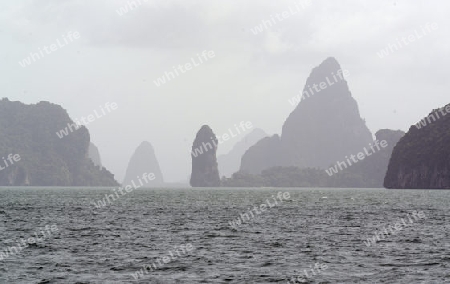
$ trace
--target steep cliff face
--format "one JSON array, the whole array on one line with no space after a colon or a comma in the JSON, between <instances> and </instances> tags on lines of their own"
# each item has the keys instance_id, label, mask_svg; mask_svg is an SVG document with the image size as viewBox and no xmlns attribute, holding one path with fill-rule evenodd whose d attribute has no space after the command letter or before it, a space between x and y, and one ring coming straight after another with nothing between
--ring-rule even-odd
<instances>
[{"instance_id":1,"label":"steep cliff face","mask_svg":"<svg viewBox=\"0 0 450 284\"><path fill-rule=\"evenodd\" d=\"M0 157L12 157L17 154L18 161L12 163L8 162L8 167L3 163L0 169L0 186L22 186L26 185L35 186L115 186L119 185L114 179L114 175L105 169L99 169L88 157L88 150L90 142L90 136L88 131L84 126L77 128L64 109L57 105L46 102L40 102L34 105L26 105L20 102L12 102L4 98L0 103Z\"/></svg>"},{"instance_id":2,"label":"steep cliff face","mask_svg":"<svg viewBox=\"0 0 450 284\"><path fill-rule=\"evenodd\" d=\"M102 167L101 159L99 151L97 147L91 142L89 145L88 153L88 157L91 159L95 166L99 167L100 170Z\"/></svg>"},{"instance_id":3,"label":"steep cliff face","mask_svg":"<svg viewBox=\"0 0 450 284\"><path fill-rule=\"evenodd\" d=\"M352 96L345 78L348 72L342 69L336 59L328 58L312 71L306 82L302 95L302 100L288 117L283 126L280 141L276 142L276 138L272 138L271 143L264 142L264 150L262 144L252 150L252 154L244 155L241 169L249 173L258 174L262 170L277 166L307 168L319 168L324 169L351 153L357 153L371 142L373 138L364 121L360 116L357 103ZM269 144L274 144L272 149ZM277 153L277 157L272 153Z\"/></svg>"},{"instance_id":4,"label":"steep cliff face","mask_svg":"<svg viewBox=\"0 0 450 284\"><path fill-rule=\"evenodd\" d=\"M241 172L255 175L259 174L264 170L278 165L280 157L281 149L281 141L279 135L273 135L272 137L268 137L264 138L259 141L253 146L248 149L242 157L240 170Z\"/></svg>"},{"instance_id":5,"label":"steep cliff face","mask_svg":"<svg viewBox=\"0 0 450 284\"><path fill-rule=\"evenodd\" d=\"M191 155L192 159L192 172L190 181L190 185L194 187L216 187L220 186L220 180L216 156L218 141L215 135L209 126L203 125L200 130L199 130L193 143Z\"/></svg>"},{"instance_id":6,"label":"steep cliff face","mask_svg":"<svg viewBox=\"0 0 450 284\"><path fill-rule=\"evenodd\" d=\"M252 146L256 143L263 138L268 136L263 130L259 129L254 129L252 132L245 136L242 140L238 142L228 154L219 156L218 158L219 172L221 176L229 177L240 169L241 159L245 152Z\"/></svg>"},{"instance_id":7,"label":"steep cliff face","mask_svg":"<svg viewBox=\"0 0 450 284\"><path fill-rule=\"evenodd\" d=\"M311 72L303 91L303 98L287 119L283 126L281 139L282 149L281 165L317 168L325 168L350 153L358 152L374 139L359 113L358 106L350 91L344 76L346 73L334 58L328 58Z\"/></svg>"},{"instance_id":8,"label":"steep cliff face","mask_svg":"<svg viewBox=\"0 0 450 284\"><path fill-rule=\"evenodd\" d=\"M450 126L450 104L443 108L432 111L429 116L425 118L416 125L412 126L404 137L398 142L393 151L384 182L385 188L398 189L450 189L450 134L449 130Z\"/></svg>"},{"instance_id":9,"label":"steep cliff face","mask_svg":"<svg viewBox=\"0 0 450 284\"><path fill-rule=\"evenodd\" d=\"M132 156L130 160L127 168L125 177L122 184L125 186L128 185L132 185L133 180L137 185L140 178L141 179L144 174L154 174L154 179L146 181L143 187L155 187L162 186L164 183L163 176L157 159L155 153L153 146L148 142L144 140L137 148Z\"/></svg>"}]
</instances>

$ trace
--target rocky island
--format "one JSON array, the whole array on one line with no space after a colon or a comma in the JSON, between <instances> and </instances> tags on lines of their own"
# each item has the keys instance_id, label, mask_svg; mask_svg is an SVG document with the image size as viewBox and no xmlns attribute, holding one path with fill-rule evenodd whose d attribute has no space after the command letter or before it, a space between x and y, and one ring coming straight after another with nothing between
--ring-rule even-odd
<instances>
[{"instance_id":1,"label":"rocky island","mask_svg":"<svg viewBox=\"0 0 450 284\"><path fill-rule=\"evenodd\" d=\"M137 148L132 156L130 160L127 168L125 177L122 184L124 186L131 185L134 180L136 184L138 178L145 174L154 173L154 179L147 182L143 187L159 187L164 185L164 180L154 149L150 142L144 141Z\"/></svg>"},{"instance_id":2,"label":"rocky island","mask_svg":"<svg viewBox=\"0 0 450 284\"><path fill-rule=\"evenodd\" d=\"M269 138L265 138L249 149L242 159L240 171L258 175L262 170L277 166L293 166L301 168L317 168L324 169L350 153L356 153L373 141L372 135L360 115L357 103L352 96L345 78L346 70L342 69L335 58L330 57L314 68L306 82L301 96L301 100L286 120L282 128L281 136L276 135Z\"/></svg>"},{"instance_id":3,"label":"rocky island","mask_svg":"<svg viewBox=\"0 0 450 284\"><path fill-rule=\"evenodd\" d=\"M450 117L450 104L439 109L433 110L430 114L415 125L411 126L409 130L396 146L393 151L384 182L384 187L392 189L450 189Z\"/></svg>"},{"instance_id":4,"label":"rocky island","mask_svg":"<svg viewBox=\"0 0 450 284\"><path fill-rule=\"evenodd\" d=\"M220 186L220 179L216 154L217 150L218 140L212 130L208 125L203 125L197 134L192 146L191 156L192 158L192 170L190 184L193 187L216 187Z\"/></svg>"},{"instance_id":5,"label":"rocky island","mask_svg":"<svg viewBox=\"0 0 450 284\"><path fill-rule=\"evenodd\" d=\"M0 170L0 186L115 186L119 185L112 174L104 168L100 169L88 156L90 141L89 131L83 126L61 138L56 134L69 125L74 125L66 111L61 106L44 101L36 104L27 105L16 101L10 101L4 97L0 102L0 157L19 155L20 160Z\"/></svg>"}]
</instances>

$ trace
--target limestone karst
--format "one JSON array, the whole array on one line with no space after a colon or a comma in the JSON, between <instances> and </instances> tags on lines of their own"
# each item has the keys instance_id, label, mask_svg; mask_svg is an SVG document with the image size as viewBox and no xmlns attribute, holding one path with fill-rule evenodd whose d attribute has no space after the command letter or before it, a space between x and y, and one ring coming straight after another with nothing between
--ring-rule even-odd
<instances>
[{"instance_id":1,"label":"limestone karst","mask_svg":"<svg viewBox=\"0 0 450 284\"><path fill-rule=\"evenodd\" d=\"M139 179L142 179L143 174L154 174L154 179L146 181L143 187L158 187L163 185L164 181L162 173L153 147L149 141L143 141L137 148L130 159L126 172L125 177L122 183L123 186L132 185L133 183L138 184Z\"/></svg>"},{"instance_id":2,"label":"limestone karst","mask_svg":"<svg viewBox=\"0 0 450 284\"><path fill-rule=\"evenodd\" d=\"M192 160L192 170L191 174L190 185L194 187L216 187L220 186L220 180L216 155L218 142L216 136L208 125L203 125L197 134L192 146L191 156Z\"/></svg>"}]
</instances>

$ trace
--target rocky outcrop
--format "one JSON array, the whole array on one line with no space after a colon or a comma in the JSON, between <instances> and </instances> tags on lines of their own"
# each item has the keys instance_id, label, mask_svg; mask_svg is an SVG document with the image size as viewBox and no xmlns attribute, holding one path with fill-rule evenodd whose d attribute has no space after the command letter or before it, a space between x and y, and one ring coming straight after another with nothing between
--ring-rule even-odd
<instances>
[{"instance_id":1,"label":"rocky outcrop","mask_svg":"<svg viewBox=\"0 0 450 284\"><path fill-rule=\"evenodd\" d=\"M373 141L372 135L360 115L357 103L352 96L344 76L346 72L342 70L335 58L328 58L311 72L302 93L304 97L287 119L283 126L281 138L282 155L280 164L286 166L296 166L302 168L325 168L339 160L350 153L356 153Z\"/></svg>"},{"instance_id":2,"label":"rocky outcrop","mask_svg":"<svg viewBox=\"0 0 450 284\"><path fill-rule=\"evenodd\" d=\"M398 142L393 151L384 182L384 187L392 189L450 189L450 135L449 131L450 125L450 104L443 108L432 111L429 116L420 121L417 125L411 126L406 135Z\"/></svg>"},{"instance_id":3,"label":"rocky outcrop","mask_svg":"<svg viewBox=\"0 0 450 284\"><path fill-rule=\"evenodd\" d=\"M190 185L194 187L216 187L220 186L220 180L216 156L218 141L215 135L209 126L203 125L200 130L199 130L193 143L191 155L192 159L192 170L190 182Z\"/></svg>"},{"instance_id":4,"label":"rocky outcrop","mask_svg":"<svg viewBox=\"0 0 450 284\"><path fill-rule=\"evenodd\" d=\"M95 166L99 167L100 170L102 167L101 159L99 151L97 147L91 142L89 145L88 153L88 157L92 160Z\"/></svg>"},{"instance_id":5,"label":"rocky outcrop","mask_svg":"<svg viewBox=\"0 0 450 284\"><path fill-rule=\"evenodd\" d=\"M0 101L0 157L5 157L9 164L5 166L3 158L0 170L0 186L116 186L120 185L114 180L114 175L104 168L100 169L88 158L88 150L90 142L90 133L84 126L75 125L66 112L61 106L45 102L30 105L26 105L20 102L12 102L5 98ZM14 162L9 161L7 157L12 157Z\"/></svg>"},{"instance_id":6,"label":"rocky outcrop","mask_svg":"<svg viewBox=\"0 0 450 284\"><path fill-rule=\"evenodd\" d=\"M228 154L219 156L218 159L219 172L221 176L230 177L235 172L239 171L241 163L241 159L244 154L250 147L254 145L263 138L269 136L262 130L257 128L247 135L240 141L236 144Z\"/></svg>"},{"instance_id":7,"label":"rocky outcrop","mask_svg":"<svg viewBox=\"0 0 450 284\"><path fill-rule=\"evenodd\" d=\"M123 186L132 185L133 183L138 184L138 180L141 179L144 174L154 174L154 178L150 179L146 179L143 187L158 187L164 184L163 176L153 147L149 142L145 141L139 145L130 159L126 172L126 174L122 184Z\"/></svg>"},{"instance_id":8,"label":"rocky outcrop","mask_svg":"<svg viewBox=\"0 0 450 284\"><path fill-rule=\"evenodd\" d=\"M398 141L406 134L400 130L381 129L375 134L376 138L379 142L386 141L387 145L386 148L380 147L380 150L370 156L367 156L365 159L350 167L347 171L353 177L360 176L362 183L357 185L351 183L351 181L346 182L345 179L339 179L341 183L339 186L372 188L384 188L384 178L385 178L389 162L393 150ZM373 145L376 144L372 142Z\"/></svg>"},{"instance_id":9,"label":"rocky outcrop","mask_svg":"<svg viewBox=\"0 0 450 284\"><path fill-rule=\"evenodd\" d=\"M277 166L305 168L319 168L324 169L351 153L358 153L373 140L372 135L359 113L358 106L349 89L345 76L347 72L341 68L335 58L328 58L317 67L313 69L305 85L300 102L284 123L279 144L274 137L264 142L264 149L261 143L256 149L251 147L247 152L252 150L252 154L244 155L240 169L246 172L256 174L262 170Z\"/></svg>"},{"instance_id":10,"label":"rocky outcrop","mask_svg":"<svg viewBox=\"0 0 450 284\"><path fill-rule=\"evenodd\" d=\"M276 135L271 139L265 138L249 149L244 156L242 164L246 168L247 157L251 155L258 157L265 157L261 153L270 154L275 154L272 156L262 160L256 160L262 165L258 168L254 165L250 168L257 169L260 173L251 173L248 171L241 171L233 174L231 178L222 178L222 185L228 187L295 187L322 187L345 188L379 188L383 187L383 183L391 154L394 147L404 134L404 131L396 131L385 129L376 132L376 139L378 143L373 142L365 147L373 146L376 152L372 152L363 159L353 164L342 171L338 171L333 175L331 170L325 171L323 169L301 168L294 166L285 167L279 166L261 170L261 168L267 167L267 164L272 164L277 154L266 150L269 149L280 149L275 143L279 143L279 139ZM250 158L251 161L255 161L255 158ZM364 151L360 149L361 155ZM270 145L271 142L276 145Z\"/></svg>"},{"instance_id":11,"label":"rocky outcrop","mask_svg":"<svg viewBox=\"0 0 450 284\"><path fill-rule=\"evenodd\" d=\"M281 141L279 135L273 135L272 137L268 137L264 138L259 141L253 146L248 149L242 157L241 162L240 172L256 175L261 173L264 170L278 165L281 151Z\"/></svg>"}]
</instances>

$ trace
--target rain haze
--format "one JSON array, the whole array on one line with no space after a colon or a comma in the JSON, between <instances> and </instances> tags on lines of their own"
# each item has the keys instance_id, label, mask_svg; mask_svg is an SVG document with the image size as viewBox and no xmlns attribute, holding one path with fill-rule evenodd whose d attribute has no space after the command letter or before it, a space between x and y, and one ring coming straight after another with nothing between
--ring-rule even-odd
<instances>
[{"instance_id":1,"label":"rain haze","mask_svg":"<svg viewBox=\"0 0 450 284\"><path fill-rule=\"evenodd\" d=\"M450 65L450 1L302 0L0 0L0 161L0 283L114 283L226 283L230 284L253 283L450 283L450 100L448 94L450 87L446 67Z\"/></svg>"},{"instance_id":2,"label":"rain haze","mask_svg":"<svg viewBox=\"0 0 450 284\"><path fill-rule=\"evenodd\" d=\"M327 1L144 1L130 6L128 1L4 1L0 5L1 78L0 83L4 96L27 103L49 101L65 108L72 119L85 117L109 102L117 102L118 109L104 117L86 125L90 132L92 141L99 149L103 164L121 181L124 176L129 157L144 139L152 143L166 182L187 182L190 174L190 150L197 130L204 124L209 124L217 136L243 121L250 121L255 128L260 128L269 134L281 133L281 126L294 107L287 101L302 91L310 71L328 57L335 57L350 74L347 79L351 93L358 103L361 115L372 133L383 128L406 130L431 110L447 103L446 66L450 65L449 58L448 1L438 1ZM423 37L382 58L378 54L382 50L415 32ZM198 65L158 86L154 82L179 65L188 63L195 59ZM58 41L64 46L23 67L18 62ZM221 144L217 153L227 153L243 136L239 136ZM197 55L213 50L215 56L200 64ZM422 30L426 24L436 23L438 28L422 36ZM69 32L79 32L79 39L63 41ZM286 18L276 18L284 12L290 13Z\"/></svg>"}]
</instances>

